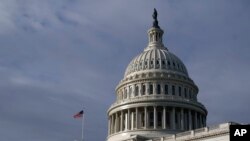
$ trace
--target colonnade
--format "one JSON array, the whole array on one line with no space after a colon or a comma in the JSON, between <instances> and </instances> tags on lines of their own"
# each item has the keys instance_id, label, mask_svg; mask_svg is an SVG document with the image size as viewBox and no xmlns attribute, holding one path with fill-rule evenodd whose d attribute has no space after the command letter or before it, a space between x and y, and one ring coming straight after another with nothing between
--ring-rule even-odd
<instances>
[{"instance_id":1,"label":"colonnade","mask_svg":"<svg viewBox=\"0 0 250 141\"><path fill-rule=\"evenodd\" d=\"M134 84L123 87L118 90L117 94L117 100L121 100L139 96L150 95L170 95L177 96L189 99L196 100L197 100L194 89L190 88L191 87L176 84L166 83L165 82L159 83L145 82L147 83L142 83Z\"/></svg>"},{"instance_id":2,"label":"colonnade","mask_svg":"<svg viewBox=\"0 0 250 141\"><path fill-rule=\"evenodd\" d=\"M109 135L120 132L131 130L142 130L153 129L157 130L161 129L176 130L190 130L198 128L205 127L206 125L206 115L196 111L185 108L177 107L155 106L148 106L146 107L139 107L126 109L116 112L111 115L109 115Z\"/></svg>"}]
</instances>

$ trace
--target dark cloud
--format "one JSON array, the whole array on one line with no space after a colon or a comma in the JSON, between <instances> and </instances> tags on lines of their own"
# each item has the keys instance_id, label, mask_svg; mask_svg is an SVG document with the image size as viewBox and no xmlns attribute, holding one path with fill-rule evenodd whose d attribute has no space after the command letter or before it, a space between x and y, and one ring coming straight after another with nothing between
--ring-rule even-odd
<instances>
[{"instance_id":1,"label":"dark cloud","mask_svg":"<svg viewBox=\"0 0 250 141\"><path fill-rule=\"evenodd\" d=\"M200 89L198 98L208 108L208 124L215 124L223 122L232 121L249 124L250 114L248 109L250 96L248 90L250 82L249 50L250 40L248 39L250 35L249 2L245 1L166 1L150 2L129 0L125 1L110 0L106 1L95 1L65 0L55 1L45 0L41 1L31 0L2 0L0 4L0 74L0 113L0 140L43 141L62 141L79 139L81 135L81 121L73 119L71 116L85 107L85 140L104 141L107 135L107 120L106 111L115 99L114 89L123 76L126 66L132 58L142 51L147 44L147 31L152 23L152 14L153 8L157 8L159 12L159 19L160 25L165 32L163 41L169 50L181 58L186 65L190 74Z\"/></svg>"}]
</instances>

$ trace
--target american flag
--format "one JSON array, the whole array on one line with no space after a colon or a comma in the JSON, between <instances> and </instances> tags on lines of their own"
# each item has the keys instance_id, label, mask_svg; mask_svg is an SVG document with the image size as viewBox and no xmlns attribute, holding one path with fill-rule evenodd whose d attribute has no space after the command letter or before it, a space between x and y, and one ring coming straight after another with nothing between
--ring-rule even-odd
<instances>
[{"instance_id":1,"label":"american flag","mask_svg":"<svg viewBox=\"0 0 250 141\"><path fill-rule=\"evenodd\" d=\"M84 111L82 109L81 111L74 115L73 117L75 118L79 118L83 117Z\"/></svg>"}]
</instances>

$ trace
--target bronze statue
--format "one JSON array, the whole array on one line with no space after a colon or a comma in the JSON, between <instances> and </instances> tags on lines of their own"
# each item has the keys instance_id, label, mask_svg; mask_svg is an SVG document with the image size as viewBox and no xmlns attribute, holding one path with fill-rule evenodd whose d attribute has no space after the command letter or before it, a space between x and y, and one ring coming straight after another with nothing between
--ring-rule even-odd
<instances>
[{"instance_id":1,"label":"bronze statue","mask_svg":"<svg viewBox=\"0 0 250 141\"><path fill-rule=\"evenodd\" d=\"M153 25L153 27L158 28L160 28L158 24L157 15L157 11L154 7L154 12L152 16L154 20Z\"/></svg>"},{"instance_id":2,"label":"bronze statue","mask_svg":"<svg viewBox=\"0 0 250 141\"><path fill-rule=\"evenodd\" d=\"M154 7L154 11L153 15L152 15L154 20L157 20L157 12L155 8Z\"/></svg>"}]
</instances>

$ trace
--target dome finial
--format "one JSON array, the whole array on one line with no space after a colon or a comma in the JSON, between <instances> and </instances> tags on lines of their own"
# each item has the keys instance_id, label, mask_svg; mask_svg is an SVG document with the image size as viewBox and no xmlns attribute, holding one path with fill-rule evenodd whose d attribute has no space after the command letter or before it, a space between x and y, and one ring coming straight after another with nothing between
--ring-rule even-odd
<instances>
[{"instance_id":1,"label":"dome finial","mask_svg":"<svg viewBox=\"0 0 250 141\"><path fill-rule=\"evenodd\" d=\"M152 16L154 20L153 25L153 27L158 28L160 28L158 24L157 16L158 14L157 15L157 11L154 7L154 12Z\"/></svg>"}]
</instances>

